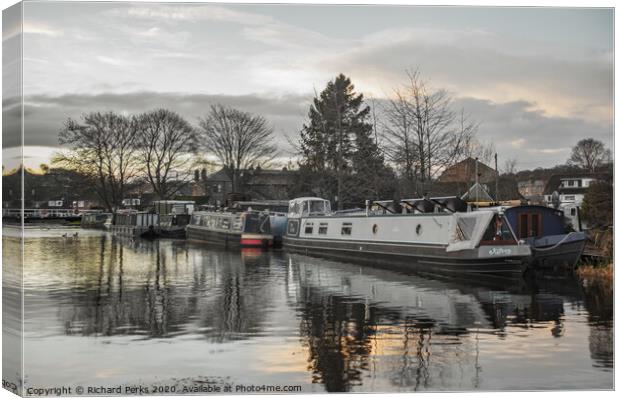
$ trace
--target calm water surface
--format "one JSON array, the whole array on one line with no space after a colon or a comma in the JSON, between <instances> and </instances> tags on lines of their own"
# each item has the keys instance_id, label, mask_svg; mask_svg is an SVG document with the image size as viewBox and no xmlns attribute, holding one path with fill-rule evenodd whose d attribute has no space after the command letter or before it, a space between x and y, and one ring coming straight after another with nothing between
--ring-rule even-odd
<instances>
[{"instance_id":1,"label":"calm water surface","mask_svg":"<svg viewBox=\"0 0 620 398\"><path fill-rule=\"evenodd\" d=\"M63 230L29 230L26 235L25 292L25 386L87 385L112 386L140 383L182 386L193 383L301 385L304 392L343 391L403 391L557 389L609 389L613 387L613 345L612 292L600 285L583 286L572 279L538 281L502 286L429 277L278 252L268 253L219 251L181 241L127 241L94 231L80 231L79 240L61 238ZM6 251L18 250L18 240L3 239Z\"/></svg>"}]
</instances>

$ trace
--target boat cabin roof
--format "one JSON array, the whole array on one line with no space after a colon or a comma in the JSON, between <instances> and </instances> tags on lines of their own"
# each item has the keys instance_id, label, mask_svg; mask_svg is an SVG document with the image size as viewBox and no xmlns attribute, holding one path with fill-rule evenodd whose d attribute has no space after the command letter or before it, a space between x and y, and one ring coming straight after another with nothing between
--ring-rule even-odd
<instances>
[{"instance_id":1,"label":"boat cabin roof","mask_svg":"<svg viewBox=\"0 0 620 398\"><path fill-rule=\"evenodd\" d=\"M329 201L318 197L301 197L293 199L289 202L289 208L288 217L299 217L311 215L325 215L331 213L331 205Z\"/></svg>"},{"instance_id":2,"label":"boat cabin roof","mask_svg":"<svg viewBox=\"0 0 620 398\"><path fill-rule=\"evenodd\" d=\"M159 200L151 202L154 204L173 204L171 205L178 204L195 204L195 201L183 200Z\"/></svg>"}]
</instances>

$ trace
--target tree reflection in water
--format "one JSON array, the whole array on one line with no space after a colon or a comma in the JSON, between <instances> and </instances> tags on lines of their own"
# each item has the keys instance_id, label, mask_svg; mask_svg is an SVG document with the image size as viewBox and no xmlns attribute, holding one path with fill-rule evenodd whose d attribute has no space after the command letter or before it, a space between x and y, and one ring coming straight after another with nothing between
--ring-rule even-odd
<instances>
[{"instance_id":1,"label":"tree reflection in water","mask_svg":"<svg viewBox=\"0 0 620 398\"><path fill-rule=\"evenodd\" d=\"M312 373L312 379L314 383L324 383L327 391L349 391L352 385L361 385L362 370L369 370L369 355L371 351L371 339L375 332L376 325L373 314L367 319L364 304L352 302L343 297L323 295L311 288L302 287L301 292L305 300L300 309L302 319L300 327L303 340L309 351L309 369Z\"/></svg>"},{"instance_id":2,"label":"tree reflection in water","mask_svg":"<svg viewBox=\"0 0 620 398\"><path fill-rule=\"evenodd\" d=\"M613 369L613 298L611 287L588 282L582 286L573 280L538 280L517 286L496 286L450 278L444 279L281 253L241 252L223 251L181 241L161 241L121 240L105 234L72 242L57 239L38 238L25 241L32 260L26 265L26 333L35 338L49 338L52 345L57 334L76 337L121 337L113 341L142 340L147 347L151 340L194 345L200 351L215 343L238 353L248 349L272 365L280 363L299 367L307 381L323 385L327 391L395 391L468 390L489 387L489 361L531 362L537 355L554 362L556 354L545 339L557 340L574 353L566 357L568 366ZM585 324L580 319L588 320L589 335L575 341L575 328ZM580 348L589 345L592 362L583 361ZM533 343L537 348L520 351L515 342ZM240 364L241 371L251 364Z\"/></svg>"},{"instance_id":3,"label":"tree reflection in water","mask_svg":"<svg viewBox=\"0 0 620 398\"><path fill-rule=\"evenodd\" d=\"M96 252L97 268L89 275L76 271L71 295L66 295L66 290L51 293L54 298L64 302L68 300L73 304L61 308L67 335L77 334L85 336L98 335L133 335L145 338L168 338L188 332L198 330L208 339L219 342L246 338L259 329L269 297L269 290L263 287L268 282L262 275L265 257L242 256L224 251L195 251L191 257L184 247L175 248L171 243L134 241L111 238L104 235L100 237ZM125 272L126 262L130 263L130 273ZM83 249L92 254L93 247L89 246Z\"/></svg>"}]
</instances>

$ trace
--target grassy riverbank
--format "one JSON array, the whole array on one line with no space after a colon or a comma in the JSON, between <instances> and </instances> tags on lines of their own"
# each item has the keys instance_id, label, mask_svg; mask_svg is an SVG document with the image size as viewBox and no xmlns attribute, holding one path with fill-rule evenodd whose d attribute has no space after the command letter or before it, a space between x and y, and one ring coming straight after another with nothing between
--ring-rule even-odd
<instances>
[{"instance_id":1,"label":"grassy riverbank","mask_svg":"<svg viewBox=\"0 0 620 398\"><path fill-rule=\"evenodd\" d=\"M577 268L576 273L580 280L584 281L593 282L609 283L613 284L613 264L611 262L605 265L594 265L586 264L582 265Z\"/></svg>"}]
</instances>

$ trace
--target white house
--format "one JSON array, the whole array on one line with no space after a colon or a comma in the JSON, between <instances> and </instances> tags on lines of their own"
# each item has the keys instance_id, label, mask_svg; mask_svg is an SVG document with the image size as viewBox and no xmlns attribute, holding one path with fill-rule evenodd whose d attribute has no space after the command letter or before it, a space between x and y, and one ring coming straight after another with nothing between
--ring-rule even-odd
<instances>
[{"instance_id":1,"label":"white house","mask_svg":"<svg viewBox=\"0 0 620 398\"><path fill-rule=\"evenodd\" d=\"M590 173L591 174L577 174L555 175L550 178L545 188L544 195L544 199L547 205L554 207L558 204L558 208L564 211L566 217L571 223L575 229L586 229L587 227L581 219L579 213L581 207L588 188L592 183L605 177L603 175ZM557 193L557 198L554 202L554 193Z\"/></svg>"}]
</instances>

